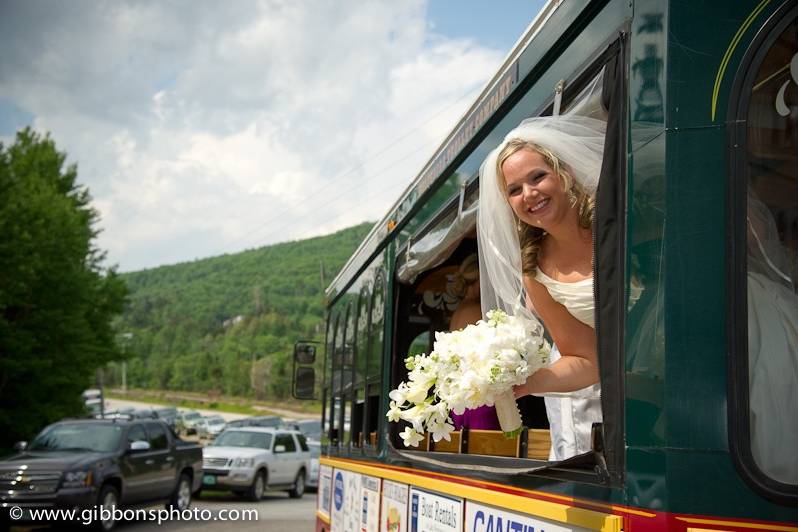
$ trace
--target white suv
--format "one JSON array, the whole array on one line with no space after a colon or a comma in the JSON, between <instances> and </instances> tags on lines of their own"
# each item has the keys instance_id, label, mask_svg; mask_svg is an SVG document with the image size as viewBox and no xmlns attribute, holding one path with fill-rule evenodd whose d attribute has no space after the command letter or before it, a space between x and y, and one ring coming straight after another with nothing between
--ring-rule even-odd
<instances>
[{"instance_id":1,"label":"white suv","mask_svg":"<svg viewBox=\"0 0 798 532\"><path fill-rule=\"evenodd\" d=\"M309 470L310 452L304 437L299 431L262 427L228 428L216 438L213 443L203 449L203 476L202 489L213 490L230 490L253 501L260 500L266 489L285 489L292 498L300 498L304 493Z\"/></svg>"}]
</instances>

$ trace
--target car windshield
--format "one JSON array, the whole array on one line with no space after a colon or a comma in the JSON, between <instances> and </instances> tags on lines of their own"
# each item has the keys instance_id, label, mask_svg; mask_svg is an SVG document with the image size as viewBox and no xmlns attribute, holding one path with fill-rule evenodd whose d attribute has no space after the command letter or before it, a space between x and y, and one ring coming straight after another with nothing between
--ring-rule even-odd
<instances>
[{"instance_id":1,"label":"car windshield","mask_svg":"<svg viewBox=\"0 0 798 532\"><path fill-rule=\"evenodd\" d=\"M165 417L174 416L178 413L177 412L176 408L160 408L162 409L157 409L156 412L159 417Z\"/></svg>"},{"instance_id":2,"label":"car windshield","mask_svg":"<svg viewBox=\"0 0 798 532\"><path fill-rule=\"evenodd\" d=\"M208 418L208 424L216 425L217 424L224 424L225 422L223 418L219 417L210 417L212 418Z\"/></svg>"},{"instance_id":3,"label":"car windshield","mask_svg":"<svg viewBox=\"0 0 798 532\"><path fill-rule=\"evenodd\" d=\"M119 425L105 424L76 424L68 424L54 425L45 429L36 437L28 448L32 451L85 451L106 452L115 450L119 447L122 429Z\"/></svg>"},{"instance_id":4,"label":"car windshield","mask_svg":"<svg viewBox=\"0 0 798 532\"><path fill-rule=\"evenodd\" d=\"M195 412L191 412L184 415L184 419L189 420L197 419L201 417L199 413Z\"/></svg>"},{"instance_id":5,"label":"car windshield","mask_svg":"<svg viewBox=\"0 0 798 532\"><path fill-rule=\"evenodd\" d=\"M267 433L244 431L225 431L210 445L215 446L248 447L265 449L269 449L271 445L272 435Z\"/></svg>"}]
</instances>

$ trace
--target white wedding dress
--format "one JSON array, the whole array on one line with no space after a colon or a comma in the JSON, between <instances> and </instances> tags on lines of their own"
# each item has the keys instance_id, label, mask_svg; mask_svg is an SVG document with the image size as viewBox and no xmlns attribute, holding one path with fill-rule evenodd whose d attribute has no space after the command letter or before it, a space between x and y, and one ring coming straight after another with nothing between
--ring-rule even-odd
<instances>
[{"instance_id":1,"label":"white wedding dress","mask_svg":"<svg viewBox=\"0 0 798 532\"><path fill-rule=\"evenodd\" d=\"M599 383L574 392L538 394L544 397L550 428L551 440L550 461L558 461L591 451L591 439L592 425L602 421L602 415ZM538 269L536 279L546 287L553 299L563 305L578 320L594 328L594 295L592 278L570 283L556 281ZM561 356L557 348L553 344L551 362L556 361Z\"/></svg>"}]
</instances>

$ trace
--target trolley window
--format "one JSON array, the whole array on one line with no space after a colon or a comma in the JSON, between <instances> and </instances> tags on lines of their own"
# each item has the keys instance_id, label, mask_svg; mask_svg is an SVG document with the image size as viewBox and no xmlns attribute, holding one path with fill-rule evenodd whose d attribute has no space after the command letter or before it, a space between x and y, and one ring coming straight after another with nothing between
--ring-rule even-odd
<instances>
[{"instance_id":1,"label":"trolley window","mask_svg":"<svg viewBox=\"0 0 798 532\"><path fill-rule=\"evenodd\" d=\"M734 407L730 409L731 445L737 459L749 479L771 496L797 496L798 491L798 418L787 405L798 404L798 294L795 289L798 278L798 8L794 8L772 19L770 26L762 30L743 64L736 86L738 98L733 98L731 114L739 119L732 135L732 169L736 182L732 192L731 272L730 326L732 397Z\"/></svg>"}]
</instances>

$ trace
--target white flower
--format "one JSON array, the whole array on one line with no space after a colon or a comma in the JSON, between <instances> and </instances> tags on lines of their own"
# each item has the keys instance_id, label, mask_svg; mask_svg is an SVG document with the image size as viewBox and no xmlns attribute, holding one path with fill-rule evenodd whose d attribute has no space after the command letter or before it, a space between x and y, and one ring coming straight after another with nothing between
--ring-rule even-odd
<instances>
[{"instance_id":1,"label":"white flower","mask_svg":"<svg viewBox=\"0 0 798 532\"><path fill-rule=\"evenodd\" d=\"M407 391L407 386L403 381L397 389L391 391L389 394L390 399L399 405L403 405L406 401Z\"/></svg>"},{"instance_id":2,"label":"white flower","mask_svg":"<svg viewBox=\"0 0 798 532\"><path fill-rule=\"evenodd\" d=\"M407 400L413 403L419 403L424 401L428 396L429 386L424 383L413 385L409 390L407 394Z\"/></svg>"},{"instance_id":3,"label":"white flower","mask_svg":"<svg viewBox=\"0 0 798 532\"><path fill-rule=\"evenodd\" d=\"M497 398L511 391L512 386L521 384L533 373L548 363L550 347L543 337L543 326L538 322L494 310L487 313L487 319L454 332L436 332L434 350L428 355L417 355L407 358L408 379L390 392L391 408L387 415L390 421L405 420L412 424L412 429L418 437L426 431L431 432L434 440L447 439L453 427L449 422L449 413L462 414L465 410L493 404ZM406 443L413 433L405 431L403 438Z\"/></svg>"},{"instance_id":4,"label":"white flower","mask_svg":"<svg viewBox=\"0 0 798 532\"><path fill-rule=\"evenodd\" d=\"M406 447L417 447L419 443L423 440L423 436L416 431L413 427L406 427L405 430L400 433L403 442Z\"/></svg>"},{"instance_id":5,"label":"white flower","mask_svg":"<svg viewBox=\"0 0 798 532\"><path fill-rule=\"evenodd\" d=\"M401 414L401 410L395 401L390 401L390 408L386 416L390 422L397 422L402 419Z\"/></svg>"},{"instance_id":6,"label":"white flower","mask_svg":"<svg viewBox=\"0 0 798 532\"><path fill-rule=\"evenodd\" d=\"M427 428L431 434L433 441L437 442L444 438L447 442L451 440L450 433L454 430L454 426L448 423L433 423L429 424Z\"/></svg>"}]
</instances>

